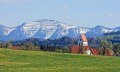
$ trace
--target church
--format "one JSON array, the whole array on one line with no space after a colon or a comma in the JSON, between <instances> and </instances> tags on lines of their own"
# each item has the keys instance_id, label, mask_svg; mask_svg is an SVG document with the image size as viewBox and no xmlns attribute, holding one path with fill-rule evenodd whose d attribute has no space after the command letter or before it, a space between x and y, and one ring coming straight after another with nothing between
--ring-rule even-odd
<instances>
[{"instance_id":1,"label":"church","mask_svg":"<svg viewBox=\"0 0 120 72\"><path fill-rule=\"evenodd\" d=\"M71 53L85 54L90 55L97 55L98 53L96 49L95 48L91 48L88 43L88 41L85 35L86 34L80 34L79 38L78 39L78 44L71 47Z\"/></svg>"}]
</instances>

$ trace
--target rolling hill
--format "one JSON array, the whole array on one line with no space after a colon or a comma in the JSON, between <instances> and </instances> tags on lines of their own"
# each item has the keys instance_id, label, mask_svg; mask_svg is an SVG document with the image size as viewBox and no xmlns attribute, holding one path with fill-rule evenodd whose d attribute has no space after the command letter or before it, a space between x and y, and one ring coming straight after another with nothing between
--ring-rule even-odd
<instances>
[{"instance_id":1,"label":"rolling hill","mask_svg":"<svg viewBox=\"0 0 120 72\"><path fill-rule=\"evenodd\" d=\"M59 53L50 52L34 51L30 51L14 50L4 49L0 48L0 72L119 72L120 68L120 59L119 57L115 57L99 56L91 56L75 54Z\"/></svg>"}]
</instances>

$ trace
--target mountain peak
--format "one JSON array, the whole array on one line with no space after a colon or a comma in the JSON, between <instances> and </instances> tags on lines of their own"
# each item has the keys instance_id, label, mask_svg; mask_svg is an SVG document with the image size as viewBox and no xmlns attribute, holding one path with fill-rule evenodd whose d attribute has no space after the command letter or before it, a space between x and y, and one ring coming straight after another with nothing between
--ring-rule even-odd
<instances>
[{"instance_id":1,"label":"mountain peak","mask_svg":"<svg viewBox=\"0 0 120 72\"><path fill-rule=\"evenodd\" d=\"M35 22L51 22L60 23L62 23L56 20L46 19L41 19L43 20L32 21Z\"/></svg>"},{"instance_id":2,"label":"mountain peak","mask_svg":"<svg viewBox=\"0 0 120 72\"><path fill-rule=\"evenodd\" d=\"M0 27L0 34L1 36L5 36L4 38L0 38L0 39L4 39L7 40L5 39L12 40L10 39L15 40L20 40L29 38L33 37L32 38L49 39L49 38L51 39L55 39L60 38L66 36L71 37L75 37L79 35L79 34L84 32L85 33L89 36L102 36L103 33L112 32L112 31L116 31L120 30L119 28L109 28L99 25L95 26L97 27L91 28L83 27L70 25L56 20L44 19L40 20L28 22L25 22L21 25L13 29L14 28L9 28L2 25L0 25L1 29Z\"/></svg>"},{"instance_id":3,"label":"mountain peak","mask_svg":"<svg viewBox=\"0 0 120 72\"><path fill-rule=\"evenodd\" d=\"M0 24L0 27L6 27L4 25Z\"/></svg>"}]
</instances>

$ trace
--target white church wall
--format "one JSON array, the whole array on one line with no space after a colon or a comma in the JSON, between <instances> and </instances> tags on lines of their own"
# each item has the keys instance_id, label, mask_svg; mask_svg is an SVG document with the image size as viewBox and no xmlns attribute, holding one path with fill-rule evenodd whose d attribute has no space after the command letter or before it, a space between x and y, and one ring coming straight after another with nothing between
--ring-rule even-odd
<instances>
[{"instance_id":1,"label":"white church wall","mask_svg":"<svg viewBox=\"0 0 120 72\"><path fill-rule=\"evenodd\" d=\"M83 46L88 46L88 42L83 42Z\"/></svg>"}]
</instances>

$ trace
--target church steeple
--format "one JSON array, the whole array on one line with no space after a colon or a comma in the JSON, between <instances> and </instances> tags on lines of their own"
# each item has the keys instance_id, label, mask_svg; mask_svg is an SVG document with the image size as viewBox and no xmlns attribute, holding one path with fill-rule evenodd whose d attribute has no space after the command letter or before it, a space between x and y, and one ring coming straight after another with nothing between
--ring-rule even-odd
<instances>
[{"instance_id":1,"label":"church steeple","mask_svg":"<svg viewBox=\"0 0 120 72\"><path fill-rule=\"evenodd\" d=\"M78 46L81 46L82 44L82 42L81 38L78 38Z\"/></svg>"}]
</instances>

